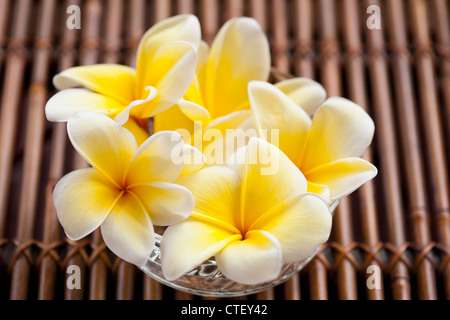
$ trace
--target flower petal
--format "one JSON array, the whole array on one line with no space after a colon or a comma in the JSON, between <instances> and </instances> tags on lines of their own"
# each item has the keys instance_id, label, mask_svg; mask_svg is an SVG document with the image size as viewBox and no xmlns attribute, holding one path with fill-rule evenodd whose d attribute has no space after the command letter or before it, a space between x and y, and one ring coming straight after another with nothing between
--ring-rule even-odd
<instances>
[{"instance_id":1,"label":"flower petal","mask_svg":"<svg viewBox=\"0 0 450 320\"><path fill-rule=\"evenodd\" d=\"M272 280L278 276L281 270L282 262L282 252L280 244L276 238L269 233L264 231L252 231L247 232L245 239L238 241L234 241L227 246L220 252L216 254L216 259L218 267L223 274L228 278L239 283L250 284L255 284Z\"/></svg>"},{"instance_id":2,"label":"flower petal","mask_svg":"<svg viewBox=\"0 0 450 320\"><path fill-rule=\"evenodd\" d=\"M87 168L74 171L63 177L57 184L53 193L53 198L58 218L68 237L73 240L77 240L82 238L90 233L100 226L110 211L120 193L103 175L93 168Z\"/></svg>"},{"instance_id":3,"label":"flower petal","mask_svg":"<svg viewBox=\"0 0 450 320\"><path fill-rule=\"evenodd\" d=\"M241 181L236 172L231 169L224 166L211 166L179 178L176 182L190 190L195 200L195 204L192 216L198 219L202 219L207 222L216 224L238 234L239 230L235 227L240 225L238 214L240 206Z\"/></svg>"},{"instance_id":4,"label":"flower petal","mask_svg":"<svg viewBox=\"0 0 450 320\"><path fill-rule=\"evenodd\" d=\"M142 205L136 197L129 193L125 193L113 208L110 213L101 226L101 232L105 243L112 252L122 259L128 262L139 266L145 264L154 246L155 241L153 227L151 220L145 211Z\"/></svg>"},{"instance_id":5,"label":"flower petal","mask_svg":"<svg viewBox=\"0 0 450 320\"><path fill-rule=\"evenodd\" d=\"M191 43L196 49L199 45L201 36L200 24L196 16L189 14L182 15L179 15L162 20L151 27L143 36L139 44L137 52L137 75L139 90L148 85L145 80L148 72L151 72L153 66L152 62L157 51L166 43L174 41L185 41Z\"/></svg>"},{"instance_id":6,"label":"flower petal","mask_svg":"<svg viewBox=\"0 0 450 320\"><path fill-rule=\"evenodd\" d=\"M205 74L206 68L209 58L209 54L210 50L209 46L206 42L202 40L199 45L198 50L198 59L196 69L196 73L198 80L199 83L204 83L205 81Z\"/></svg>"},{"instance_id":7,"label":"flower petal","mask_svg":"<svg viewBox=\"0 0 450 320\"><path fill-rule=\"evenodd\" d=\"M154 182L144 185L131 188L131 191L138 196L138 197L144 205L154 225L163 226L174 224L183 220L190 216L194 206L194 199L190 191L185 187L175 184L163 182Z\"/></svg>"},{"instance_id":8,"label":"flower petal","mask_svg":"<svg viewBox=\"0 0 450 320\"><path fill-rule=\"evenodd\" d=\"M307 113L297 105L282 92L270 83L257 81L252 81L249 85L249 96L251 105L257 125L264 137L273 144L278 144L279 148L296 164L300 161L306 144L308 134L311 124L311 120Z\"/></svg>"},{"instance_id":9,"label":"flower petal","mask_svg":"<svg viewBox=\"0 0 450 320\"><path fill-rule=\"evenodd\" d=\"M267 80L270 70L270 52L267 37L255 19L244 17L231 19L221 28L216 36L210 49L209 58L204 79L200 78L201 84L201 91L205 99L205 103L213 119L237 111L248 108L247 83L252 80L259 80L263 81Z\"/></svg>"},{"instance_id":10,"label":"flower petal","mask_svg":"<svg viewBox=\"0 0 450 320\"><path fill-rule=\"evenodd\" d=\"M299 78L295 78L289 79L276 83L275 86L288 96L292 100L304 110L307 114L312 115L321 104L325 101L326 97L326 92L324 88L317 82L308 78L297 77Z\"/></svg>"},{"instance_id":11,"label":"flower petal","mask_svg":"<svg viewBox=\"0 0 450 320\"><path fill-rule=\"evenodd\" d=\"M138 146L142 145L150 136L147 130L137 122L137 120L133 118L129 118L129 120L122 126L132 133L136 140Z\"/></svg>"},{"instance_id":12,"label":"flower petal","mask_svg":"<svg viewBox=\"0 0 450 320\"><path fill-rule=\"evenodd\" d=\"M370 116L359 106L349 100L338 97L333 97L326 100L317 111L314 116L307 145L301 165L302 171L306 173L317 166L344 158L353 157L360 157L361 155L371 142L374 134L374 123Z\"/></svg>"},{"instance_id":13,"label":"flower petal","mask_svg":"<svg viewBox=\"0 0 450 320\"><path fill-rule=\"evenodd\" d=\"M307 192L309 193L313 193L319 195L329 206L331 203L331 196L329 188L325 185L319 184L314 183L310 181L307 181Z\"/></svg>"},{"instance_id":14,"label":"flower petal","mask_svg":"<svg viewBox=\"0 0 450 320\"><path fill-rule=\"evenodd\" d=\"M77 112L82 111L95 111L111 117L113 117L121 111L125 106L116 100L100 94L84 89L65 89L65 90L58 92L49 99L45 107L46 116L48 121L64 122Z\"/></svg>"},{"instance_id":15,"label":"flower petal","mask_svg":"<svg viewBox=\"0 0 450 320\"><path fill-rule=\"evenodd\" d=\"M307 189L307 183L305 178L301 172L287 157L282 151L266 141L258 138L252 138L249 143L246 156L246 162L243 174L243 181L241 195L241 208L243 229L248 230L251 225L262 215L280 203L296 195L305 193Z\"/></svg>"},{"instance_id":16,"label":"flower petal","mask_svg":"<svg viewBox=\"0 0 450 320\"><path fill-rule=\"evenodd\" d=\"M279 204L255 222L251 229L264 230L277 238L282 248L283 256L283 262L288 263L297 261L301 261L311 256L318 247L328 240L330 234L332 222L332 217L327 205L319 196L311 194L302 194L293 197Z\"/></svg>"},{"instance_id":17,"label":"flower petal","mask_svg":"<svg viewBox=\"0 0 450 320\"><path fill-rule=\"evenodd\" d=\"M208 111L195 103L181 99L177 104L165 111L156 115L154 118L154 128L155 132L167 130L176 131L180 133L186 143L192 143L195 132L210 122L210 116Z\"/></svg>"},{"instance_id":18,"label":"flower petal","mask_svg":"<svg viewBox=\"0 0 450 320\"><path fill-rule=\"evenodd\" d=\"M144 90L148 93L146 97L147 98L134 100L130 103L118 114L114 117L114 120L121 125L124 125L130 118L130 113L133 111L134 114L138 113L132 109L135 109L153 100L157 96L157 92L156 88L150 86L146 86ZM140 116L135 118L140 119Z\"/></svg>"},{"instance_id":19,"label":"flower petal","mask_svg":"<svg viewBox=\"0 0 450 320\"><path fill-rule=\"evenodd\" d=\"M184 144L182 138L178 133L169 131L162 131L153 135L140 146L133 157L129 168L126 180L126 184L130 186L138 184L146 184L150 182L157 181L174 182L180 174L183 168L183 157L182 153Z\"/></svg>"},{"instance_id":20,"label":"flower petal","mask_svg":"<svg viewBox=\"0 0 450 320\"><path fill-rule=\"evenodd\" d=\"M68 120L68 135L74 147L86 161L106 176L117 185L122 185L124 175L137 148L136 140L132 134L113 120L106 116L95 112L78 112Z\"/></svg>"},{"instance_id":21,"label":"flower petal","mask_svg":"<svg viewBox=\"0 0 450 320\"><path fill-rule=\"evenodd\" d=\"M197 55L195 47L188 42L174 41L165 44L157 50L152 60L141 79L142 86L138 88L139 91L138 96L146 96L144 90L145 86L154 86L158 92L156 98L149 102L134 108L130 112L137 117L144 118L148 118L166 110L174 105L181 99L188 89L195 75L195 67L197 59Z\"/></svg>"},{"instance_id":22,"label":"flower petal","mask_svg":"<svg viewBox=\"0 0 450 320\"><path fill-rule=\"evenodd\" d=\"M251 110L242 110L217 118L210 122L208 126L204 129L202 145L204 154L208 165L216 165L225 164L228 158L234 154L238 149L248 144L251 137L258 137L258 130L255 128L253 115Z\"/></svg>"},{"instance_id":23,"label":"flower petal","mask_svg":"<svg viewBox=\"0 0 450 320\"><path fill-rule=\"evenodd\" d=\"M116 100L125 106L135 99L134 92L136 71L132 68L126 66L113 64L94 64L96 65L80 66L74 67L67 69L56 75L53 79L54 86L60 90L75 87L79 85L86 87L106 96Z\"/></svg>"},{"instance_id":24,"label":"flower petal","mask_svg":"<svg viewBox=\"0 0 450 320\"><path fill-rule=\"evenodd\" d=\"M164 276L169 281L177 279L203 262L214 255L231 242L241 238L241 235L232 233L214 225L203 222L193 218L189 218L179 223L169 226L164 233L161 242L161 263Z\"/></svg>"},{"instance_id":25,"label":"flower petal","mask_svg":"<svg viewBox=\"0 0 450 320\"><path fill-rule=\"evenodd\" d=\"M193 102L187 100L181 99L177 102L177 104L181 111L187 117L193 121L200 121L206 124L208 124L210 120L210 116L208 111L206 109L199 105Z\"/></svg>"},{"instance_id":26,"label":"flower petal","mask_svg":"<svg viewBox=\"0 0 450 320\"><path fill-rule=\"evenodd\" d=\"M206 162L206 157L196 148L189 145L185 144L183 150L183 159L184 164L183 169L180 175L181 176L200 170L205 164Z\"/></svg>"},{"instance_id":27,"label":"flower petal","mask_svg":"<svg viewBox=\"0 0 450 320\"><path fill-rule=\"evenodd\" d=\"M306 174L307 179L312 182L318 184L325 185L329 188L332 201L339 199L351 193L362 185L376 176L377 170L371 163L359 158L346 158L320 166L311 171Z\"/></svg>"}]
</instances>

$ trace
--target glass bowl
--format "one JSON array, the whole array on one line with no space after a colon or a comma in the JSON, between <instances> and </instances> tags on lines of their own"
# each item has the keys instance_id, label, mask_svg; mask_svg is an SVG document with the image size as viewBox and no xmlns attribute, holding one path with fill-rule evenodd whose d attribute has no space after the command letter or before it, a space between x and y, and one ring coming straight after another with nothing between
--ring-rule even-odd
<instances>
[{"instance_id":1,"label":"glass bowl","mask_svg":"<svg viewBox=\"0 0 450 320\"><path fill-rule=\"evenodd\" d=\"M201 296L220 297L228 297L248 295L262 291L278 285L286 281L307 265L310 260L314 257L319 248L307 259L293 263L283 264L280 274L276 279L270 281L252 285L247 285L230 280L223 275L217 267L214 257L210 258L194 269L188 272L181 277L173 281L169 281L165 279L161 268L160 251L161 235L155 233L155 246L145 265L139 268L146 274L163 284L178 290ZM330 205L330 212L333 213L338 204L337 200Z\"/></svg>"}]
</instances>

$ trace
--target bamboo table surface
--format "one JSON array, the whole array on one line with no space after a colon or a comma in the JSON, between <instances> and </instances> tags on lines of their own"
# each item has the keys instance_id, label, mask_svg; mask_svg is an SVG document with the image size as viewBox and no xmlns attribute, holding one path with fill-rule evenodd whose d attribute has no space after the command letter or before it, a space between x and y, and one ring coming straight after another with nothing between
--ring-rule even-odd
<instances>
[{"instance_id":1,"label":"bamboo table surface","mask_svg":"<svg viewBox=\"0 0 450 320\"><path fill-rule=\"evenodd\" d=\"M210 43L220 26L233 16L250 16L257 19L270 40L273 67L278 71L315 79L326 88L328 96L343 96L356 102L370 113L377 125L374 141L363 157L376 165L379 175L350 196L341 201L335 214L332 235L313 260L304 269L282 285L241 299L450 299L450 193L449 189L450 137L450 1L444 0L78 0L0 0L0 299L201 299L161 285L133 266L114 256L106 247L98 231L89 237L76 242L68 240L57 220L52 200L53 186L64 175L80 164L67 138L65 124L48 123L45 118L44 105L56 91L51 82L53 75L68 67L102 62L134 65L137 46L142 35L155 22L179 13L195 13L200 19L204 40ZM69 289L66 285L68 265L79 265L82 277L81 289ZM68 6L74 4L81 8L81 29L67 29ZM370 29L366 23L373 12L366 11L371 4L380 7L381 29ZM381 272L379 287L367 285L373 270Z\"/></svg>"}]
</instances>

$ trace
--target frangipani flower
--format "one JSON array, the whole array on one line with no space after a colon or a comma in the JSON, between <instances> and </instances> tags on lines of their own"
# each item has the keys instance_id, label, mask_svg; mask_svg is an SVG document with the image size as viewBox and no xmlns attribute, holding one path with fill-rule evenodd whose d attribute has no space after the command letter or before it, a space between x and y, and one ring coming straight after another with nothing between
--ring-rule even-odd
<instances>
[{"instance_id":1,"label":"frangipani flower","mask_svg":"<svg viewBox=\"0 0 450 320\"><path fill-rule=\"evenodd\" d=\"M242 110L219 118L212 121L204 130L202 145L198 146L197 136L195 136L194 144L197 148L202 149L206 159L206 164L221 164L226 163L228 158L234 154L240 147L247 144L250 138L261 136L260 129L265 129L269 135L272 130L279 130L276 128L258 128L255 116L253 110ZM307 78L298 77L281 81L273 85L287 96L293 102L303 109L307 114L312 115L318 107L326 99L326 93L323 87L317 82ZM272 137L271 142L277 145L276 137Z\"/></svg>"},{"instance_id":2,"label":"frangipani flower","mask_svg":"<svg viewBox=\"0 0 450 320\"><path fill-rule=\"evenodd\" d=\"M247 92L247 83L252 80L267 80L270 72L270 48L265 34L255 19L246 17L232 18L224 24L217 34L210 49L205 42L201 42L198 52L198 61L196 69L196 76L185 96L176 106L155 116L154 131L184 129L189 131L192 138L194 131L194 122L200 122L204 129L211 121L233 113L237 116L241 110L249 111L250 107ZM184 140L187 144L192 142Z\"/></svg>"},{"instance_id":3,"label":"frangipani flower","mask_svg":"<svg viewBox=\"0 0 450 320\"><path fill-rule=\"evenodd\" d=\"M161 255L162 269L166 279L173 281L214 255L219 269L228 279L247 284L254 284L271 280L277 277L283 264L302 260L311 256L319 245L327 241L330 233L332 218L326 203L316 195L306 193L307 187L306 179L298 169L279 149L262 139L252 138L245 150L245 164L231 167L225 166L210 166L181 178L176 182L191 190L195 199L195 206L190 218L170 226L163 235L161 246ZM263 174L268 167L275 166L270 174Z\"/></svg>"},{"instance_id":4,"label":"frangipani flower","mask_svg":"<svg viewBox=\"0 0 450 320\"><path fill-rule=\"evenodd\" d=\"M377 170L373 165L359 157L370 144L374 134L374 123L370 116L358 105L346 99L338 97L332 97L323 102L315 113L312 121L308 114L279 89L269 83L256 81L249 84L249 96L257 129L279 129L279 147L304 174L308 182L308 191L320 194L328 201L337 200L349 194L376 176ZM318 108L311 105L311 110ZM261 130L261 135L268 131ZM270 142L270 137L266 137Z\"/></svg>"},{"instance_id":5,"label":"frangipani flower","mask_svg":"<svg viewBox=\"0 0 450 320\"><path fill-rule=\"evenodd\" d=\"M155 131L168 130L178 130L182 135L185 142L193 145L204 152L208 164L222 164L238 149L226 144L234 139L226 130L238 128L244 130L255 128L249 101L247 87L249 82L255 80L264 81L268 79L270 71L270 50L267 38L257 21L251 18L241 17L231 19L220 29L210 48L202 41L199 47L196 76L184 97L177 105L155 116L154 125ZM325 100L326 94L322 86L316 82L306 78L294 78L280 82L275 85L310 114L314 113L314 107L318 105ZM188 131L187 136L181 131Z\"/></svg>"},{"instance_id":6,"label":"frangipani flower","mask_svg":"<svg viewBox=\"0 0 450 320\"><path fill-rule=\"evenodd\" d=\"M55 187L53 196L58 218L69 238L75 240L82 238L100 226L103 238L106 244L116 255L129 262L138 265L143 265L154 247L154 234L153 225L165 226L181 221L190 215L194 205L194 200L190 191L184 187L174 183L183 169L183 163L174 163L173 156L184 147L181 137L175 132L161 132L152 136L139 147L134 136L126 129L107 116L94 112L78 112L68 120L68 133L73 146L92 167L73 171L62 178Z\"/></svg>"},{"instance_id":7,"label":"frangipani flower","mask_svg":"<svg viewBox=\"0 0 450 320\"><path fill-rule=\"evenodd\" d=\"M199 20L193 15L179 15L162 21L156 24L147 31L141 40L138 48L136 69L124 65L108 64L99 64L69 68L54 77L53 82L56 88L63 90L51 98L46 105L46 116L49 121L67 121L70 116L79 111L97 111L113 118L122 112L130 113L132 119L125 126L134 131L138 131L137 137L143 134L138 126L141 120L148 118L173 106L185 93L194 77L197 58L197 50L201 36ZM157 94L148 100L148 94L146 87L155 87ZM134 101L140 101L131 108L126 107ZM73 88L81 85L87 89Z\"/></svg>"}]
</instances>

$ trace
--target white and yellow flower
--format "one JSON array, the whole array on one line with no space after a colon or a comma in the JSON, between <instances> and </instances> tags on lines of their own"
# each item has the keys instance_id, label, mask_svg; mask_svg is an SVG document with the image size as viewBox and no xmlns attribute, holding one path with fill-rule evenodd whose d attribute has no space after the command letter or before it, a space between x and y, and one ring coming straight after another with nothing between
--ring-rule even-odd
<instances>
[{"instance_id":1,"label":"white and yellow flower","mask_svg":"<svg viewBox=\"0 0 450 320\"><path fill-rule=\"evenodd\" d=\"M163 235L161 246L162 269L166 279L174 280L197 266L210 257L215 256L218 268L228 279L247 284L254 284L271 280L277 277L283 264L302 260L311 256L319 246L327 240L330 233L332 218L326 203L316 195L307 193L307 181L299 169L279 149L262 139L252 138L245 150L245 164L230 166L210 166L181 178L176 182L191 190L195 199L195 205L192 215L187 219L176 224L169 226ZM264 169L275 164L277 169L270 174L264 174Z\"/></svg>"},{"instance_id":2,"label":"white and yellow flower","mask_svg":"<svg viewBox=\"0 0 450 320\"><path fill-rule=\"evenodd\" d=\"M62 178L55 187L53 196L58 218L69 239L77 240L84 237L100 226L105 244L118 256L132 264L143 265L153 249L155 240L153 225L165 226L179 222L190 215L194 205L193 195L187 188L174 183L184 168L182 161L173 161L175 156L179 156L184 144L180 136L174 132L161 132L152 136L139 147L134 136L130 132L108 117L97 112L79 112L68 119L68 133L73 146L92 167L73 171Z\"/></svg>"},{"instance_id":3,"label":"white and yellow flower","mask_svg":"<svg viewBox=\"0 0 450 320\"><path fill-rule=\"evenodd\" d=\"M141 144L148 136L146 130L140 127L142 121L171 107L184 95L194 77L197 58L197 50L201 37L200 25L198 19L193 15L179 15L162 21L156 24L147 31L142 38L138 48L136 69L127 66L114 64L100 64L74 67L63 71L54 77L53 82L56 88L62 90L51 98L46 105L46 116L49 121L66 121L74 114L79 111L96 111L114 118L122 112L126 113L126 120L130 112L131 119L125 124L136 136ZM149 99L146 87L154 87L158 93ZM126 108L134 101L133 108ZM86 88L73 88L81 85Z\"/></svg>"},{"instance_id":4,"label":"white and yellow flower","mask_svg":"<svg viewBox=\"0 0 450 320\"><path fill-rule=\"evenodd\" d=\"M304 174L308 182L308 191L319 194L325 198L328 202L337 200L349 194L376 176L377 170L373 165L359 157L371 143L374 133L374 123L370 116L358 105L346 99L338 97L331 97L322 103L318 100L309 100L308 111L314 114L312 120L306 111L299 107L298 100L295 102L278 88L268 83L256 81L249 84L249 94L255 126L266 139L271 140L267 133L272 129L278 129L279 147Z\"/></svg>"},{"instance_id":5,"label":"white and yellow flower","mask_svg":"<svg viewBox=\"0 0 450 320\"><path fill-rule=\"evenodd\" d=\"M247 113L250 108L247 91L247 84L252 80L267 80L270 72L270 50L267 37L255 19L245 17L241 17L228 20L219 31L213 41L211 48L204 42L199 43L198 60L195 78L182 100L174 107L155 116L154 131L185 129L193 136L196 128L205 129L211 121L216 120L214 124L218 124L216 119L232 114L237 117L243 109ZM196 122L201 122L200 126L195 126ZM184 141L188 144L193 141Z\"/></svg>"},{"instance_id":6,"label":"white and yellow flower","mask_svg":"<svg viewBox=\"0 0 450 320\"><path fill-rule=\"evenodd\" d=\"M176 130L182 133L185 142L193 145L204 152L208 164L223 164L229 156L233 154L239 146L234 147L229 145L230 141L239 140L240 132L230 133L226 133L227 129L251 130L255 127L249 100L247 87L251 80L267 81L271 67L269 43L265 34L255 19L244 17L231 19L220 29L212 44L210 49L205 42L200 42L196 76L184 97L175 106L155 116L154 125L155 131L168 130ZM280 82L274 85L287 95L309 114L313 114L315 107L325 100L326 94L322 86L315 81L305 78L294 78Z\"/></svg>"}]
</instances>

